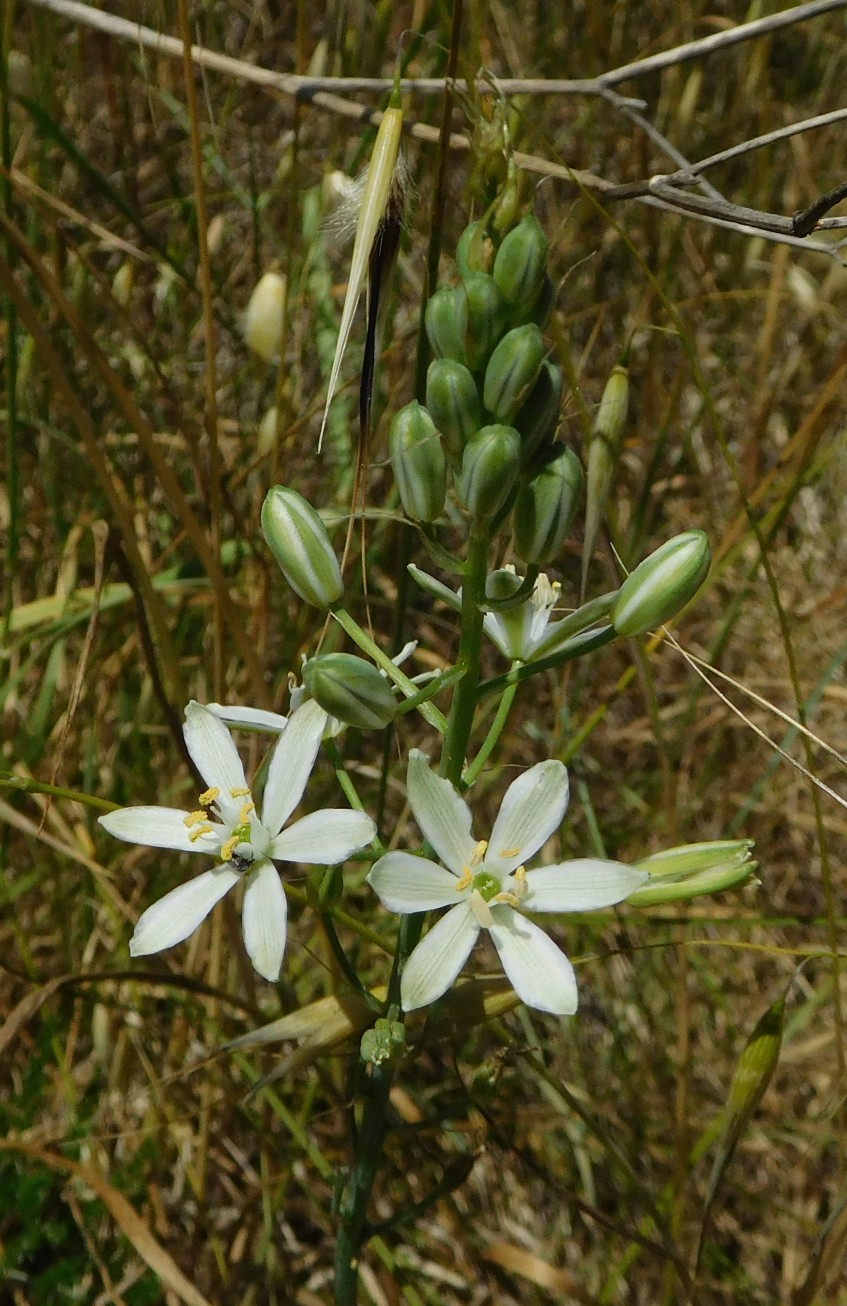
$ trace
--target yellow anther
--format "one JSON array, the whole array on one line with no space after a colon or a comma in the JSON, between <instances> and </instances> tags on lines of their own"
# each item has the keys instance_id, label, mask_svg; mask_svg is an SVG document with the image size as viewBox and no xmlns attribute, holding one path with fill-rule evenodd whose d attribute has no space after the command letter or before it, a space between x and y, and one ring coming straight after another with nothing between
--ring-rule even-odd
<instances>
[{"instance_id":1,"label":"yellow anther","mask_svg":"<svg viewBox=\"0 0 847 1306\"><path fill-rule=\"evenodd\" d=\"M516 847L501 850L498 855L500 857L506 859L512 858L520 853L520 846Z\"/></svg>"},{"instance_id":2,"label":"yellow anther","mask_svg":"<svg viewBox=\"0 0 847 1306\"><path fill-rule=\"evenodd\" d=\"M208 822L208 814L205 810L201 809L190 813L184 817L184 823L186 827L190 828L202 822Z\"/></svg>"},{"instance_id":3,"label":"yellow anther","mask_svg":"<svg viewBox=\"0 0 847 1306\"><path fill-rule=\"evenodd\" d=\"M527 880L527 873L524 865L520 865L515 872L515 893L519 899L524 898L529 888Z\"/></svg>"},{"instance_id":4,"label":"yellow anther","mask_svg":"<svg viewBox=\"0 0 847 1306\"><path fill-rule=\"evenodd\" d=\"M198 800L202 807L207 807L214 803L220 795L220 788L214 785L199 795Z\"/></svg>"},{"instance_id":5,"label":"yellow anther","mask_svg":"<svg viewBox=\"0 0 847 1306\"><path fill-rule=\"evenodd\" d=\"M488 847L488 841L481 839L475 846L470 862L471 867L480 864L483 860Z\"/></svg>"},{"instance_id":6,"label":"yellow anther","mask_svg":"<svg viewBox=\"0 0 847 1306\"><path fill-rule=\"evenodd\" d=\"M223 844L220 850L220 854L222 861L231 861L236 847L240 841L238 835L233 835Z\"/></svg>"},{"instance_id":7,"label":"yellow anther","mask_svg":"<svg viewBox=\"0 0 847 1306\"><path fill-rule=\"evenodd\" d=\"M208 823L191 831L189 838L192 843L196 841L205 835L214 833L214 827Z\"/></svg>"},{"instance_id":8,"label":"yellow anther","mask_svg":"<svg viewBox=\"0 0 847 1306\"><path fill-rule=\"evenodd\" d=\"M250 796L250 791L249 787L239 787L230 789L230 795L235 799Z\"/></svg>"},{"instance_id":9,"label":"yellow anther","mask_svg":"<svg viewBox=\"0 0 847 1306\"><path fill-rule=\"evenodd\" d=\"M520 906L520 898L515 894L509 891L501 891L491 900L495 903L504 903L514 907Z\"/></svg>"},{"instance_id":10,"label":"yellow anther","mask_svg":"<svg viewBox=\"0 0 847 1306\"><path fill-rule=\"evenodd\" d=\"M456 886L456 892L463 893L468 889L473 880L473 873L470 867L466 866Z\"/></svg>"},{"instance_id":11,"label":"yellow anther","mask_svg":"<svg viewBox=\"0 0 847 1306\"><path fill-rule=\"evenodd\" d=\"M243 825L248 823L250 812L255 810L255 804L251 801L241 807L239 815L239 824ZM245 792L249 793L249 789Z\"/></svg>"}]
</instances>

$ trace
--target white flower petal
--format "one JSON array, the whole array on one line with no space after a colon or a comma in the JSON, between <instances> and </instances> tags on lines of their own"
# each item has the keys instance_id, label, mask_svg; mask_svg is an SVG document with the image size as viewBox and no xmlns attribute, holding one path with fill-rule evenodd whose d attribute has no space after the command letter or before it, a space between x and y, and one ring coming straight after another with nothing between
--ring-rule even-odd
<instances>
[{"instance_id":1,"label":"white flower petal","mask_svg":"<svg viewBox=\"0 0 847 1306\"><path fill-rule=\"evenodd\" d=\"M130 954L134 956L149 955L170 947L186 939L205 918L220 899L238 882L239 874L226 866L219 866L174 889L148 908L139 919L129 945Z\"/></svg>"},{"instance_id":2,"label":"white flower petal","mask_svg":"<svg viewBox=\"0 0 847 1306\"><path fill-rule=\"evenodd\" d=\"M433 1002L449 988L461 970L479 933L479 927L466 903L460 903L439 920L412 952L403 971L401 982L401 1000L403 1008L408 1012Z\"/></svg>"},{"instance_id":3,"label":"white flower petal","mask_svg":"<svg viewBox=\"0 0 847 1306\"><path fill-rule=\"evenodd\" d=\"M374 865L367 878L383 904L388 910L403 914L415 913L457 904L457 876L432 861L403 852L396 851L386 854Z\"/></svg>"},{"instance_id":4,"label":"white flower petal","mask_svg":"<svg viewBox=\"0 0 847 1306\"><path fill-rule=\"evenodd\" d=\"M295 822L272 840L268 855L274 859L307 864L332 865L341 862L373 840L377 829L373 820L363 812L345 809L328 809L309 814Z\"/></svg>"},{"instance_id":5,"label":"white flower petal","mask_svg":"<svg viewBox=\"0 0 847 1306\"><path fill-rule=\"evenodd\" d=\"M414 816L423 833L445 866L459 875L470 862L476 845L471 836L471 812L449 781L434 774L429 767L426 755L414 748L410 753L407 776L407 792Z\"/></svg>"},{"instance_id":6,"label":"white flower petal","mask_svg":"<svg viewBox=\"0 0 847 1306\"><path fill-rule=\"evenodd\" d=\"M576 1011L578 1003L577 985L572 965L567 958L542 929L509 908L494 908L495 918L490 933L506 973L518 996L528 1005L539 1010L559 1015L571 1015Z\"/></svg>"},{"instance_id":7,"label":"white flower petal","mask_svg":"<svg viewBox=\"0 0 847 1306\"><path fill-rule=\"evenodd\" d=\"M242 912L242 926L245 948L256 971L266 979L273 982L278 979L282 965L286 940L287 904L279 873L269 860L254 864L248 876Z\"/></svg>"},{"instance_id":8,"label":"white flower petal","mask_svg":"<svg viewBox=\"0 0 847 1306\"><path fill-rule=\"evenodd\" d=\"M523 773L511 784L504 797L492 833L486 860L496 861L505 868L513 869L533 856L561 824L568 804L569 788L566 768L560 761L549 760L537 764Z\"/></svg>"},{"instance_id":9,"label":"white flower petal","mask_svg":"<svg viewBox=\"0 0 847 1306\"><path fill-rule=\"evenodd\" d=\"M207 709L227 725L242 729L266 732L276 735L281 734L287 723L287 718L283 715L266 710L232 705L223 705L209 702Z\"/></svg>"},{"instance_id":10,"label":"white flower petal","mask_svg":"<svg viewBox=\"0 0 847 1306\"><path fill-rule=\"evenodd\" d=\"M218 807L224 820L229 824L236 824L244 799L232 797L232 791L248 789L241 760L232 737L224 724L204 706L193 700L186 706L183 732L188 750L206 784L219 789Z\"/></svg>"},{"instance_id":11,"label":"white flower petal","mask_svg":"<svg viewBox=\"0 0 847 1306\"><path fill-rule=\"evenodd\" d=\"M313 700L308 700L290 716L285 730L275 746L271 759L265 788L262 811L262 822L272 838L277 834L300 801L313 768L327 719L327 713Z\"/></svg>"},{"instance_id":12,"label":"white flower petal","mask_svg":"<svg viewBox=\"0 0 847 1306\"><path fill-rule=\"evenodd\" d=\"M184 822L189 813L177 809L153 806L137 806L118 809L98 818L100 824L113 836L128 842L186 852L201 852L215 856L228 832L224 826L217 826L213 835L199 837L192 841L190 837L191 832Z\"/></svg>"},{"instance_id":13,"label":"white flower petal","mask_svg":"<svg viewBox=\"0 0 847 1306\"><path fill-rule=\"evenodd\" d=\"M578 859L528 871L526 880L527 892L521 903L522 909L533 912L564 912L587 911L609 906L622 901L649 879L647 872L617 862L598 859Z\"/></svg>"}]
</instances>

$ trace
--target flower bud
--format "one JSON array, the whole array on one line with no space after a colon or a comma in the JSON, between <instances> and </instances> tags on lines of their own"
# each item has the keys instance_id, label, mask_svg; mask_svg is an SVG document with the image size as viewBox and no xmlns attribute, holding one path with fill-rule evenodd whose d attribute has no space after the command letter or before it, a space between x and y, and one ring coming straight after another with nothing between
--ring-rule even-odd
<instances>
[{"instance_id":1,"label":"flower bud","mask_svg":"<svg viewBox=\"0 0 847 1306\"><path fill-rule=\"evenodd\" d=\"M504 425L490 425L481 429L466 443L456 492L477 524L488 524L508 499L518 473L520 454L520 436L514 428Z\"/></svg>"},{"instance_id":2,"label":"flower bud","mask_svg":"<svg viewBox=\"0 0 847 1306\"><path fill-rule=\"evenodd\" d=\"M303 668L303 684L310 696L330 715L347 724L362 729L381 729L394 718L398 705L388 681L373 664L358 656L344 653L321 654L306 662Z\"/></svg>"},{"instance_id":3,"label":"flower bud","mask_svg":"<svg viewBox=\"0 0 847 1306\"><path fill-rule=\"evenodd\" d=\"M570 449L562 448L561 452L535 476L519 490L512 513L514 549L518 557L529 564L544 565L554 560L559 554L579 504L583 485L583 473L579 459Z\"/></svg>"},{"instance_id":4,"label":"flower bud","mask_svg":"<svg viewBox=\"0 0 847 1306\"><path fill-rule=\"evenodd\" d=\"M436 358L449 358L461 363L466 362L462 342L462 336L459 319L459 308L460 292L459 288L441 287L428 301L425 312L425 326L430 345Z\"/></svg>"},{"instance_id":5,"label":"flower bud","mask_svg":"<svg viewBox=\"0 0 847 1306\"><path fill-rule=\"evenodd\" d=\"M482 409L475 381L467 367L451 359L439 359L430 364L427 375L426 396L426 405L437 428L445 439L448 452L454 460L458 461L465 442L482 425Z\"/></svg>"},{"instance_id":6,"label":"flower bud","mask_svg":"<svg viewBox=\"0 0 847 1306\"><path fill-rule=\"evenodd\" d=\"M534 385L514 419L514 424L522 437L522 462L527 466L538 451L553 438L558 424L564 389L564 377L561 369L549 359L545 359Z\"/></svg>"},{"instance_id":7,"label":"flower bud","mask_svg":"<svg viewBox=\"0 0 847 1306\"><path fill-rule=\"evenodd\" d=\"M258 282L248 303L244 318L244 335L247 345L267 363L273 362L279 355L284 320L287 291L287 280L277 272L267 272Z\"/></svg>"},{"instance_id":8,"label":"flower bud","mask_svg":"<svg viewBox=\"0 0 847 1306\"><path fill-rule=\"evenodd\" d=\"M524 311L519 315L513 314L512 319L515 324L526 323L533 323L543 330L548 324L556 299L556 290L552 279L549 274L545 274L541 287L535 300L529 309Z\"/></svg>"},{"instance_id":9,"label":"flower bud","mask_svg":"<svg viewBox=\"0 0 847 1306\"><path fill-rule=\"evenodd\" d=\"M549 247L545 233L533 215L527 215L503 239L494 261L493 276L514 317L519 317L530 310L538 298L543 284Z\"/></svg>"},{"instance_id":10,"label":"flower bud","mask_svg":"<svg viewBox=\"0 0 847 1306\"><path fill-rule=\"evenodd\" d=\"M667 541L637 567L624 582L611 609L611 622L619 635L634 636L654 629L678 614L700 588L708 573L711 557L708 539L704 531L694 528Z\"/></svg>"},{"instance_id":11,"label":"flower bud","mask_svg":"<svg viewBox=\"0 0 847 1306\"><path fill-rule=\"evenodd\" d=\"M722 840L675 847L641 859L636 864L638 868L647 871L650 876L650 881L626 900L632 905L644 907L692 898L702 894L718 892L742 884L755 870L758 864L751 859L752 840Z\"/></svg>"},{"instance_id":12,"label":"flower bud","mask_svg":"<svg viewBox=\"0 0 847 1306\"><path fill-rule=\"evenodd\" d=\"M527 398L539 374L545 353L545 348L540 329L532 323L510 330L502 339L492 354L485 372L483 395L485 409L501 422L511 423Z\"/></svg>"},{"instance_id":13,"label":"flower bud","mask_svg":"<svg viewBox=\"0 0 847 1306\"><path fill-rule=\"evenodd\" d=\"M295 490L278 485L269 490L261 510L261 525L266 541L291 588L306 601L320 608L330 607L339 600L343 592L343 583L339 566L324 525L316 510Z\"/></svg>"},{"instance_id":14,"label":"flower bud","mask_svg":"<svg viewBox=\"0 0 847 1306\"><path fill-rule=\"evenodd\" d=\"M614 450L617 446L623 434L628 411L629 397L629 372L623 364L615 364L605 386L593 427L593 434L604 438Z\"/></svg>"},{"instance_id":15,"label":"flower bud","mask_svg":"<svg viewBox=\"0 0 847 1306\"><path fill-rule=\"evenodd\" d=\"M461 276L465 277L475 272L490 272L495 256L494 245L481 220L468 225L459 237L455 254L457 266Z\"/></svg>"},{"instance_id":16,"label":"flower bud","mask_svg":"<svg viewBox=\"0 0 847 1306\"><path fill-rule=\"evenodd\" d=\"M117 303L123 308L127 308L130 302L134 281L134 264L128 259L121 264L112 281L112 294Z\"/></svg>"},{"instance_id":17,"label":"flower bud","mask_svg":"<svg viewBox=\"0 0 847 1306\"><path fill-rule=\"evenodd\" d=\"M484 368L493 350L506 328L507 320L505 303L494 279L486 273L470 273L463 281L457 292L457 300L459 331L464 350L464 360L471 371L476 372Z\"/></svg>"},{"instance_id":18,"label":"flower bud","mask_svg":"<svg viewBox=\"0 0 847 1306\"><path fill-rule=\"evenodd\" d=\"M400 500L407 515L414 521L431 522L442 512L446 496L446 460L440 436L428 411L415 400L397 413L391 423L389 435L389 449Z\"/></svg>"},{"instance_id":19,"label":"flower bud","mask_svg":"<svg viewBox=\"0 0 847 1306\"><path fill-rule=\"evenodd\" d=\"M507 166L507 176L506 181L499 191L491 207L489 222L494 231L501 235L509 231L516 223L523 203L524 175L517 166L513 158L509 156Z\"/></svg>"}]
</instances>

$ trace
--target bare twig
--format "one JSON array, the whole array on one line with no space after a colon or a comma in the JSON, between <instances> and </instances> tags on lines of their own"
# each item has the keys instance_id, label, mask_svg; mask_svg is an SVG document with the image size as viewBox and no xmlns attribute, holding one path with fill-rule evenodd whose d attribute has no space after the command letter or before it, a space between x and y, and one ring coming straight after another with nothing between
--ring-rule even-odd
<instances>
[{"instance_id":1,"label":"bare twig","mask_svg":"<svg viewBox=\"0 0 847 1306\"><path fill-rule=\"evenodd\" d=\"M834 245L806 240L805 236L813 229L841 229L846 220L818 218L834 201L831 192L794 217L764 212L728 202L698 175L709 165L731 155L726 151L689 168L676 149L636 112L644 103L613 96L612 87L628 79L645 75L847 6L847 0L813 0L776 14L728 29L620 67L592 79L549 81L510 79L492 84L504 93L600 94L637 123L676 162L684 161L683 171L620 186L592 174L518 152L514 161L527 171L561 180L574 192L592 191L609 201L632 199L745 234L759 233L767 238L822 253L841 262ZM381 121L380 110L361 105L326 88L387 89L392 83L385 79L309 78L276 72L193 44L190 54L194 63L315 105L335 114L371 125ZM73 0L29 0L31 4L169 56L183 58L185 48L180 40ZM403 86L426 94L444 91L444 79L409 79ZM438 129L413 121L408 129L414 138L431 142L438 140ZM467 151L471 141L464 133L450 133L450 149ZM794 127L797 131L837 120L834 115L824 115ZM734 155L769 142L765 137L732 148ZM686 195L679 186L704 185L705 195ZM791 135L791 129L782 129L782 135ZM467 84L456 81L457 89Z\"/></svg>"}]
</instances>

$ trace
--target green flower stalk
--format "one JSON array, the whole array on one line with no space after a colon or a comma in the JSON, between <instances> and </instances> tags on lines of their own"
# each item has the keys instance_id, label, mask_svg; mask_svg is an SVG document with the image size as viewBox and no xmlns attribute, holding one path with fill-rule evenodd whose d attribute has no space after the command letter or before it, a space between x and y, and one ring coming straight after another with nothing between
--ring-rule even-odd
<instances>
[{"instance_id":1,"label":"green flower stalk","mask_svg":"<svg viewBox=\"0 0 847 1306\"><path fill-rule=\"evenodd\" d=\"M344 653L332 653L317 656L306 662L303 668L303 684L309 695L331 716L349 725L362 729L381 729L394 719L398 705L388 681L373 664L355 655Z\"/></svg>"},{"instance_id":2,"label":"green flower stalk","mask_svg":"<svg viewBox=\"0 0 847 1306\"><path fill-rule=\"evenodd\" d=\"M667 541L636 568L625 581L611 610L611 620L617 634L630 637L654 630L678 614L699 590L709 571L711 556L709 542L704 530L694 529L683 533Z\"/></svg>"},{"instance_id":3,"label":"green flower stalk","mask_svg":"<svg viewBox=\"0 0 847 1306\"><path fill-rule=\"evenodd\" d=\"M268 491L261 512L261 525L266 541L291 588L304 600L319 608L328 609L340 600L344 588L339 564L320 516L307 500L295 490L277 484Z\"/></svg>"}]
</instances>

